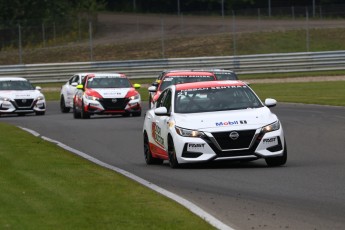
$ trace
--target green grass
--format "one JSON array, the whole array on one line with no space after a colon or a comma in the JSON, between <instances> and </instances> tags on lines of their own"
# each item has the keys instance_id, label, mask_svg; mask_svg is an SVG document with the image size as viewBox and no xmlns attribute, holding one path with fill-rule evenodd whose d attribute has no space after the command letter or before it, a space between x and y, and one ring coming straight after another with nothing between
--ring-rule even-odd
<instances>
[{"instance_id":1,"label":"green grass","mask_svg":"<svg viewBox=\"0 0 345 230\"><path fill-rule=\"evenodd\" d=\"M316 104L324 105L345 106L345 81L341 81L337 82L318 82L296 83L286 83L264 84L252 84L251 86L261 99L263 100L266 98L273 98L281 102L291 102L295 103Z\"/></svg>"},{"instance_id":2,"label":"green grass","mask_svg":"<svg viewBox=\"0 0 345 230\"><path fill-rule=\"evenodd\" d=\"M210 225L187 210L174 202L110 170L98 166L66 151L56 146L17 128L0 122L0 183L1 187L0 200L0 229L144 229L213 229Z\"/></svg>"},{"instance_id":3,"label":"green grass","mask_svg":"<svg viewBox=\"0 0 345 230\"><path fill-rule=\"evenodd\" d=\"M341 81L337 82L316 82L294 83L275 83L255 84L251 84L251 86L260 97L262 99L269 98L274 98L281 102L291 102L298 103L315 104L326 105L345 106L345 81ZM148 101L148 92L147 88L149 84L153 82L153 79L137 79L132 82L139 82L143 86L138 90L141 96L142 101ZM47 100L59 100L59 91L48 91L43 93L45 94ZM46 83L42 87L44 91L44 87L51 87L51 85ZM332 73L327 73L330 75Z\"/></svg>"},{"instance_id":4,"label":"green grass","mask_svg":"<svg viewBox=\"0 0 345 230\"><path fill-rule=\"evenodd\" d=\"M235 38L236 40L236 52L234 49L234 37L230 32L221 34L189 36L178 35L169 37L164 40L164 58L200 57L203 56L225 56L253 54L283 53L298 52L307 52L306 37L306 32L303 28L299 30L279 31L247 33L237 33ZM161 35L155 39L132 42L118 42L102 44L96 44L93 49L93 61L126 60L151 59L158 59L163 58ZM48 49L24 49L23 56L23 60L24 64L37 63L79 62L90 61L90 49L88 45L75 45L77 46L59 47L51 47ZM309 29L309 52L340 50L345 50L345 28L326 28L324 29ZM4 65L18 64L18 50L13 50L0 53L0 62Z\"/></svg>"}]
</instances>

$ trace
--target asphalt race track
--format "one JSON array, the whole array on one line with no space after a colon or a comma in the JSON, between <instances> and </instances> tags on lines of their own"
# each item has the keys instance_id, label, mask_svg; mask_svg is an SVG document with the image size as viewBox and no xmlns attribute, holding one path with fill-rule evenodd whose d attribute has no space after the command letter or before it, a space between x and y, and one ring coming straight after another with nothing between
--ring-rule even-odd
<instances>
[{"instance_id":1,"label":"asphalt race track","mask_svg":"<svg viewBox=\"0 0 345 230\"><path fill-rule=\"evenodd\" d=\"M273 110L280 118L286 133L288 152L288 161L286 166L274 168L268 168L263 160L244 163L228 162L191 165L178 169L171 169L167 164L155 166L146 166L144 159L142 141L142 128L144 116L124 118L120 116L93 116L90 120L74 119L72 113L64 114L60 113L58 102L49 102L46 115L42 116L29 115L21 117L17 116L0 116L0 122L5 122L31 129L45 136L59 141L74 148L84 152L108 164L121 168L179 195L191 201L232 227L238 229L345 229L345 107L339 107L289 104L278 104Z\"/></svg>"}]
</instances>

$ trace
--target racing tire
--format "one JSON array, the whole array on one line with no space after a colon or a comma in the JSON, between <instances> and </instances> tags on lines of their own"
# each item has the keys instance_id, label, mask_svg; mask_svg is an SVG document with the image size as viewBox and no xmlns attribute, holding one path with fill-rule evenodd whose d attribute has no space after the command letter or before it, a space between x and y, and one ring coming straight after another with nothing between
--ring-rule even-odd
<instances>
[{"instance_id":1,"label":"racing tire","mask_svg":"<svg viewBox=\"0 0 345 230\"><path fill-rule=\"evenodd\" d=\"M132 115L133 116L137 117L141 116L141 111L137 112L133 112Z\"/></svg>"},{"instance_id":2,"label":"racing tire","mask_svg":"<svg viewBox=\"0 0 345 230\"><path fill-rule=\"evenodd\" d=\"M39 111L35 112L36 115L40 116L45 115L45 111Z\"/></svg>"},{"instance_id":3,"label":"racing tire","mask_svg":"<svg viewBox=\"0 0 345 230\"><path fill-rule=\"evenodd\" d=\"M284 144L284 149L283 154L282 156L274 157L265 158L266 164L270 167L275 167L283 165L287 162L287 150L286 141Z\"/></svg>"},{"instance_id":4,"label":"racing tire","mask_svg":"<svg viewBox=\"0 0 345 230\"><path fill-rule=\"evenodd\" d=\"M81 118L81 113L77 111L75 104L73 102L73 117L76 119Z\"/></svg>"},{"instance_id":5,"label":"racing tire","mask_svg":"<svg viewBox=\"0 0 345 230\"><path fill-rule=\"evenodd\" d=\"M60 109L62 113L66 113L70 112L70 108L68 107L66 107L65 100L63 95L61 95L60 102Z\"/></svg>"},{"instance_id":6,"label":"racing tire","mask_svg":"<svg viewBox=\"0 0 345 230\"><path fill-rule=\"evenodd\" d=\"M90 118L90 114L86 111L84 109L84 102L82 102L81 114L81 118L84 119L89 119Z\"/></svg>"},{"instance_id":7,"label":"racing tire","mask_svg":"<svg viewBox=\"0 0 345 230\"><path fill-rule=\"evenodd\" d=\"M176 153L173 140L171 136L169 136L168 139L168 150L169 164L171 168L178 168L179 166L179 164L177 160Z\"/></svg>"},{"instance_id":8,"label":"racing tire","mask_svg":"<svg viewBox=\"0 0 345 230\"><path fill-rule=\"evenodd\" d=\"M145 131L144 136L144 153L145 161L147 165L162 164L163 162L163 160L158 158L154 158L152 155L149 144L148 137Z\"/></svg>"}]
</instances>

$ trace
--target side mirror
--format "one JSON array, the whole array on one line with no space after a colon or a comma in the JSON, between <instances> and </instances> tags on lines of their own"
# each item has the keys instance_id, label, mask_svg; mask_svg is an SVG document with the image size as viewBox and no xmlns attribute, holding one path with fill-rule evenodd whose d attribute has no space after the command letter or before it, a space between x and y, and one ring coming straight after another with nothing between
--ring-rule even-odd
<instances>
[{"instance_id":1,"label":"side mirror","mask_svg":"<svg viewBox=\"0 0 345 230\"><path fill-rule=\"evenodd\" d=\"M267 98L266 100L265 98L265 103L264 104L268 107L272 107L276 106L277 102L275 99Z\"/></svg>"},{"instance_id":2,"label":"side mirror","mask_svg":"<svg viewBox=\"0 0 345 230\"><path fill-rule=\"evenodd\" d=\"M75 87L79 84L77 82L73 82L71 85L71 86Z\"/></svg>"},{"instance_id":3,"label":"side mirror","mask_svg":"<svg viewBox=\"0 0 345 230\"><path fill-rule=\"evenodd\" d=\"M160 80L157 80L150 85L155 86L157 87L159 85L160 81Z\"/></svg>"},{"instance_id":4,"label":"side mirror","mask_svg":"<svg viewBox=\"0 0 345 230\"><path fill-rule=\"evenodd\" d=\"M139 84L135 84L132 86L136 89L138 89L142 86Z\"/></svg>"},{"instance_id":5,"label":"side mirror","mask_svg":"<svg viewBox=\"0 0 345 230\"><path fill-rule=\"evenodd\" d=\"M35 89L41 91L43 89L39 86L36 86Z\"/></svg>"},{"instance_id":6,"label":"side mirror","mask_svg":"<svg viewBox=\"0 0 345 230\"><path fill-rule=\"evenodd\" d=\"M166 107L161 107L154 109L154 111L155 115L160 116L169 116L170 114L168 112Z\"/></svg>"},{"instance_id":7,"label":"side mirror","mask_svg":"<svg viewBox=\"0 0 345 230\"><path fill-rule=\"evenodd\" d=\"M78 89L83 90L84 88L84 86L80 84L75 87Z\"/></svg>"},{"instance_id":8,"label":"side mirror","mask_svg":"<svg viewBox=\"0 0 345 230\"><path fill-rule=\"evenodd\" d=\"M148 89L148 91L153 93L157 91L157 87L155 86L150 86Z\"/></svg>"}]
</instances>

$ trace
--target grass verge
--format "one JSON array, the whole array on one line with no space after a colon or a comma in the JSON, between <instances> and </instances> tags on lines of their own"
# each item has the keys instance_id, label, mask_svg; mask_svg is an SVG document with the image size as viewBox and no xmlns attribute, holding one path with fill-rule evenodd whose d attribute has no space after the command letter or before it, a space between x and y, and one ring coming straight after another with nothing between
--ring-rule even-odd
<instances>
[{"instance_id":1,"label":"grass verge","mask_svg":"<svg viewBox=\"0 0 345 230\"><path fill-rule=\"evenodd\" d=\"M344 91L345 87L345 81L339 81L335 82L316 82L294 83L275 83L255 84L251 84L251 86L261 99L269 98L268 97L277 99L280 102L289 102L311 104L329 105L340 106L345 106L345 95ZM139 79L139 80L134 81L144 85L138 90L141 95L142 101L148 101L148 95L147 85L153 82L153 79ZM48 91L44 93L48 101L49 100L59 100L59 91ZM49 84L44 84L42 88L49 87Z\"/></svg>"},{"instance_id":2,"label":"grass verge","mask_svg":"<svg viewBox=\"0 0 345 230\"><path fill-rule=\"evenodd\" d=\"M0 229L118 229L213 229L210 225L187 210L174 202L110 170L103 168L70 153L54 145L17 128L0 122L0 172L1 176L0 183L1 187L0 200Z\"/></svg>"},{"instance_id":3,"label":"grass verge","mask_svg":"<svg viewBox=\"0 0 345 230\"><path fill-rule=\"evenodd\" d=\"M277 100L281 102L289 102L298 103L313 104L328 105L341 106L345 106L345 81L340 81L336 82L317 82L295 83L285 83L281 84L277 83L273 84L256 84L250 85L262 100L269 97Z\"/></svg>"}]
</instances>

